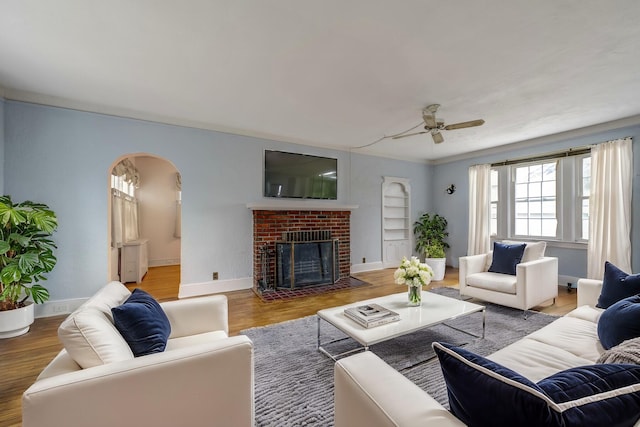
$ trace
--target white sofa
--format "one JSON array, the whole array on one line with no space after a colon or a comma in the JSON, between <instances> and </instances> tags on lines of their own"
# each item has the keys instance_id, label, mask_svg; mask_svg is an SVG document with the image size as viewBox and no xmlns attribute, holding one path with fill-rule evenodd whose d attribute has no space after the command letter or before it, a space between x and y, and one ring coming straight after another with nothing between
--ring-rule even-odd
<instances>
[{"instance_id":1,"label":"white sofa","mask_svg":"<svg viewBox=\"0 0 640 427\"><path fill-rule=\"evenodd\" d=\"M338 360L335 365L335 427L367 426L371 427L394 426L410 427L417 426L461 426L465 425L424 391L371 352L367 351ZM578 366L593 364L605 350L600 344L597 333L597 322L603 310L595 307L602 285L601 281L583 279L578 282L578 297L576 309L539 330L492 354L488 358L516 371L534 382L560 371Z\"/></svg>"},{"instance_id":2,"label":"white sofa","mask_svg":"<svg viewBox=\"0 0 640 427\"><path fill-rule=\"evenodd\" d=\"M110 318L110 307L121 304L129 296L129 292L120 282L111 282L65 320L58 331L65 347L22 395L23 427L44 426L166 426L254 426L254 366L252 342L245 336L228 337L228 312L226 296L219 295L160 303L170 322L171 332L165 351L134 358L123 346ZM80 349L79 340L88 338L90 346ZM69 331L74 327L80 327L80 333ZM77 361L86 366L95 365L83 369Z\"/></svg>"},{"instance_id":3,"label":"white sofa","mask_svg":"<svg viewBox=\"0 0 640 427\"><path fill-rule=\"evenodd\" d=\"M558 259L554 257L542 257L517 264L515 276L487 271L491 265L493 251L488 252L490 253L461 257L459 259L460 295L476 298L504 306L526 310L556 298L558 294Z\"/></svg>"}]
</instances>

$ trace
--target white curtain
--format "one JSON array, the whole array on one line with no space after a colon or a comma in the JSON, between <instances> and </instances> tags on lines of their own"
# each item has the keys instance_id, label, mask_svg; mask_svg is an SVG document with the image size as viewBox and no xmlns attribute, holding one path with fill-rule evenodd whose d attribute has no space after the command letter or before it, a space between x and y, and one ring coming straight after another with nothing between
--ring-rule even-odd
<instances>
[{"instance_id":1,"label":"white curtain","mask_svg":"<svg viewBox=\"0 0 640 427\"><path fill-rule=\"evenodd\" d=\"M591 148L591 184L589 205L588 277L594 279L602 279L604 274L604 261L609 261L627 273L631 274L631 244L630 240L632 184L633 174L632 141L630 137L596 145Z\"/></svg>"},{"instance_id":2,"label":"white curtain","mask_svg":"<svg viewBox=\"0 0 640 427\"><path fill-rule=\"evenodd\" d=\"M490 181L491 165L486 164L471 166L469 169L469 222L468 245L467 255L472 255L486 253L490 250Z\"/></svg>"},{"instance_id":3,"label":"white curtain","mask_svg":"<svg viewBox=\"0 0 640 427\"><path fill-rule=\"evenodd\" d=\"M137 201L123 194L117 190L112 190L112 243L113 247L121 248L123 243L140 239L139 238L138 209Z\"/></svg>"}]
</instances>

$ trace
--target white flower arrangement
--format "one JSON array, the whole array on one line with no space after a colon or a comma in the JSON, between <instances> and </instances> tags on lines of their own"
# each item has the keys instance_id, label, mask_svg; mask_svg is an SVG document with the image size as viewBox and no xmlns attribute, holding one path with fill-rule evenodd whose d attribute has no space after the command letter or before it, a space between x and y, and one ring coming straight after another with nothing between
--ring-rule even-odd
<instances>
[{"instance_id":1,"label":"white flower arrangement","mask_svg":"<svg viewBox=\"0 0 640 427\"><path fill-rule=\"evenodd\" d=\"M395 284L406 285L413 287L420 287L429 284L434 274L432 269L427 264L423 263L416 257L413 255L409 261L406 257L403 257L399 268L394 273Z\"/></svg>"}]
</instances>

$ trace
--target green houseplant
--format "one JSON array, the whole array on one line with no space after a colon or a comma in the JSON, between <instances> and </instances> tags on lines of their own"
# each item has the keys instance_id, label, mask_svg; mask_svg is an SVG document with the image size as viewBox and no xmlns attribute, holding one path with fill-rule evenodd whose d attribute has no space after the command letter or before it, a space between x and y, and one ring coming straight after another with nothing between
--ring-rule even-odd
<instances>
[{"instance_id":1,"label":"green houseplant","mask_svg":"<svg viewBox=\"0 0 640 427\"><path fill-rule=\"evenodd\" d=\"M51 237L58 225L55 213L45 204L26 201L19 203L14 203L9 195L0 197L0 315L9 312L29 307L33 310L31 302L27 301L30 297L34 303L41 303L47 301L49 297L49 292L40 282L46 280L45 274L50 272L56 264L57 260L54 254L56 246ZM3 318L0 316L0 336L7 331L3 324Z\"/></svg>"},{"instance_id":2,"label":"green houseplant","mask_svg":"<svg viewBox=\"0 0 640 427\"><path fill-rule=\"evenodd\" d=\"M448 223L445 218L437 214L424 213L414 224L414 232L416 245L415 250L419 253L425 255L425 262L433 269L434 273L433 280L442 280L444 277L444 273L446 265L446 260L445 249L450 247L445 240L448 235L447 228Z\"/></svg>"}]
</instances>

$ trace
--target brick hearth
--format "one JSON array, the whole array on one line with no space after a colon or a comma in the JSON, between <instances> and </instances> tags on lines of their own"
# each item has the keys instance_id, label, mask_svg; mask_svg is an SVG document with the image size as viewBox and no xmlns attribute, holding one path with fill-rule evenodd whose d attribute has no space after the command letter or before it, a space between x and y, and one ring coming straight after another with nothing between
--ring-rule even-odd
<instances>
[{"instance_id":1,"label":"brick hearth","mask_svg":"<svg viewBox=\"0 0 640 427\"><path fill-rule=\"evenodd\" d=\"M331 238L339 240L339 278L348 277L350 273L350 211L292 210L254 210L253 209L253 267L254 289L258 291L259 281L262 277L261 250L264 246L269 252L267 274L268 285L272 287L275 282L275 243L282 240L282 232L303 231L315 231L330 230Z\"/></svg>"}]
</instances>

